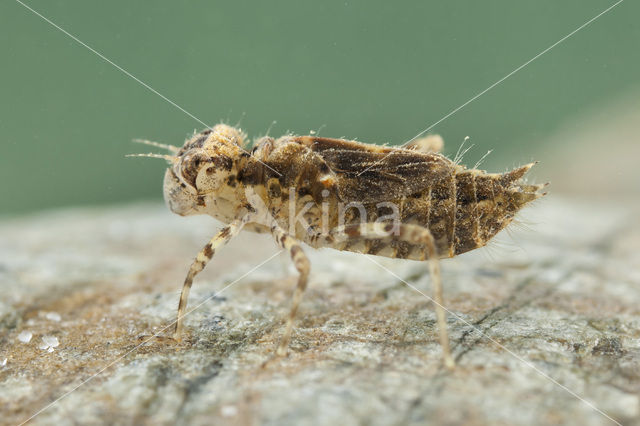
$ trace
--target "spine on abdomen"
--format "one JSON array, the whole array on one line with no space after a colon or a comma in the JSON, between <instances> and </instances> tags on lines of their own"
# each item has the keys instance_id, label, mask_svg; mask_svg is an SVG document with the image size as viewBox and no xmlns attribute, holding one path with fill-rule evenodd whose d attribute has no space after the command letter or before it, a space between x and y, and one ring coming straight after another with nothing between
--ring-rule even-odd
<instances>
[{"instance_id":1,"label":"spine on abdomen","mask_svg":"<svg viewBox=\"0 0 640 426\"><path fill-rule=\"evenodd\" d=\"M539 192L546 184L532 185L525 184L521 179L535 163L531 163L502 174L488 174L483 171L475 169L457 171L455 175L455 190L456 196L455 215L451 245L451 255L456 255L483 246L501 230L509 224L517 212L528 203L544 195Z\"/></svg>"}]
</instances>

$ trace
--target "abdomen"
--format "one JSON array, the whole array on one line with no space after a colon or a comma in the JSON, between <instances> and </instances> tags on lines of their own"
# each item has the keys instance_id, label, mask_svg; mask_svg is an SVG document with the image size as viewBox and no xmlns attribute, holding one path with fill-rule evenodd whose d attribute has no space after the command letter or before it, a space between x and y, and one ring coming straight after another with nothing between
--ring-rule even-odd
<instances>
[{"instance_id":1,"label":"abdomen","mask_svg":"<svg viewBox=\"0 0 640 426\"><path fill-rule=\"evenodd\" d=\"M519 180L534 164L530 164L503 174L488 174L482 171L473 169L469 170L459 167L451 177L441 180L422 192L401 199L389 201L397 208L400 223L416 225L428 229L434 239L439 258L451 257L483 246L501 230L509 224L519 209L531 201L545 195L539 192L545 185L528 185ZM326 240L308 242L312 245L393 258L420 260L427 259L426 246L411 244L391 238L374 238L356 237L337 242ZM379 204L363 204L366 211L366 222L376 222L378 218L392 213L390 208L381 208ZM361 224L360 212L354 208L347 211L343 224L348 225Z\"/></svg>"}]
</instances>

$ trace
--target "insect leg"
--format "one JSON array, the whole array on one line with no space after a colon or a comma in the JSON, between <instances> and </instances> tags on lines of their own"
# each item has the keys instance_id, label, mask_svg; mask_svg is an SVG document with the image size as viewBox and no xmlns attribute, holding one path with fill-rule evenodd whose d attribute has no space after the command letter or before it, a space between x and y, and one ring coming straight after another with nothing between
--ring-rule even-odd
<instances>
[{"instance_id":1,"label":"insect leg","mask_svg":"<svg viewBox=\"0 0 640 426\"><path fill-rule=\"evenodd\" d=\"M441 276L437 251L434 239L429 229L418 225L406 224L367 223L350 225L337 228L330 233L335 239L345 238L347 239L358 238L382 240L394 240L403 241L411 244L424 246L426 250L426 258L429 262L429 270L433 285L435 308L439 332L439 338L443 353L443 359L446 367L451 369L456 365L451 355L446 320L446 314L443 303Z\"/></svg>"},{"instance_id":2,"label":"insect leg","mask_svg":"<svg viewBox=\"0 0 640 426\"><path fill-rule=\"evenodd\" d=\"M276 241L282 248L287 250L299 274L298 281L294 293L291 308L284 331L276 351L276 356L286 356L292 332L293 324L303 293L307 285L307 281L310 269L310 264L298 241L287 233L279 226L276 224L271 227L271 231Z\"/></svg>"},{"instance_id":3,"label":"insect leg","mask_svg":"<svg viewBox=\"0 0 640 426\"><path fill-rule=\"evenodd\" d=\"M414 140L407 144L405 148L410 149L421 152L428 153L432 152L435 153L441 153L443 149L444 145L443 138L439 135L429 135Z\"/></svg>"},{"instance_id":4,"label":"insect leg","mask_svg":"<svg viewBox=\"0 0 640 426\"><path fill-rule=\"evenodd\" d=\"M227 243L236 235L237 235L247 221L246 219L238 219L223 228L202 248L191 265L184 282L180 298L173 337L175 340L179 341L182 328L182 324L187 304L189 292L193 282L194 277L203 270L206 265L211 259L215 253L215 250L220 246Z\"/></svg>"}]
</instances>

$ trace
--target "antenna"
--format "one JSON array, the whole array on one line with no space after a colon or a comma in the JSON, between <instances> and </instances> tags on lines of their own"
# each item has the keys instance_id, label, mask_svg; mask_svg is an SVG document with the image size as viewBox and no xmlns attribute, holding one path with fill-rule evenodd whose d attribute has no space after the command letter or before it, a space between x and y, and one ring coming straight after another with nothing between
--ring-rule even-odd
<instances>
[{"instance_id":1,"label":"antenna","mask_svg":"<svg viewBox=\"0 0 640 426\"><path fill-rule=\"evenodd\" d=\"M139 157L156 158L163 159L170 163L176 162L177 158L177 157L169 155L158 154L150 153L142 153L138 154L128 154L124 156L127 157Z\"/></svg>"},{"instance_id":2,"label":"antenna","mask_svg":"<svg viewBox=\"0 0 640 426\"><path fill-rule=\"evenodd\" d=\"M142 139L133 139L133 142L165 149L171 152L176 153L179 151L179 148L175 146L156 142Z\"/></svg>"}]
</instances>

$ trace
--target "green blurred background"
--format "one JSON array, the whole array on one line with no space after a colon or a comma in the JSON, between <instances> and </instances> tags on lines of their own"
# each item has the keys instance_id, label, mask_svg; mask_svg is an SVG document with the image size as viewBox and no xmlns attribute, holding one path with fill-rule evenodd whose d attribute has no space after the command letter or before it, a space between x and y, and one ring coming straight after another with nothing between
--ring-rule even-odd
<instances>
[{"instance_id":1,"label":"green blurred background","mask_svg":"<svg viewBox=\"0 0 640 426\"><path fill-rule=\"evenodd\" d=\"M24 0L30 6L208 124L239 122L252 137L263 135L275 119L271 134L304 133L321 128L321 136L354 138L367 142L400 144L433 123L614 3L610 0L479 1L387 1L259 2L159 1L153 2ZM0 214L14 214L60 206L101 204L161 198L163 161L123 157L128 153L149 151L146 147L130 143L133 138L144 138L180 145L193 130L204 126L86 49L14 0L0 2L1 105ZM640 1L628 0L432 129L445 137L447 154L453 154L467 134L475 145L465 162L471 165L489 149L495 149L482 166L497 171L538 158L552 161L562 141L554 137L560 129L588 125L585 113L596 111L604 122L619 113L598 109L622 97L633 110L640 77ZM626 149L637 141L625 138Z\"/></svg>"}]
</instances>

